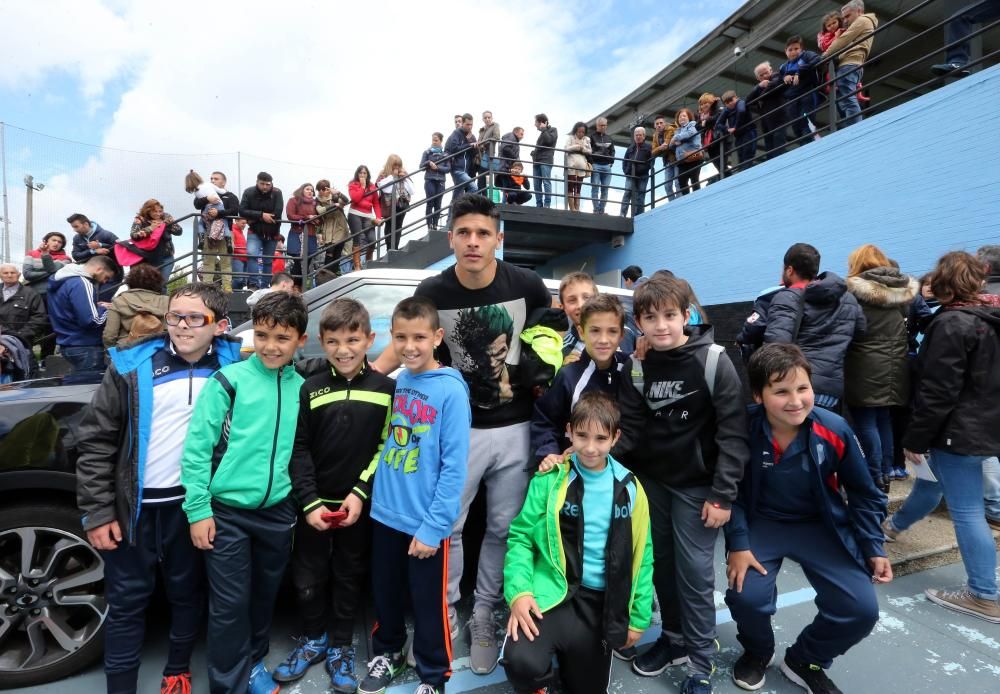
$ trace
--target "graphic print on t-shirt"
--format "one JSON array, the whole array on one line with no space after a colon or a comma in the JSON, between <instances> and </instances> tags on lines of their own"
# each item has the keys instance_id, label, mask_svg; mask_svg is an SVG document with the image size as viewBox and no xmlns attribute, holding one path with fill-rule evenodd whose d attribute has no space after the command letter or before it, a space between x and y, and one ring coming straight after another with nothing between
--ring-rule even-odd
<instances>
[{"instance_id":1,"label":"graphic print on t-shirt","mask_svg":"<svg viewBox=\"0 0 1000 694\"><path fill-rule=\"evenodd\" d=\"M513 397L518 365L520 361L520 335L526 321L526 307L523 298L505 302L468 308L438 310L452 366L461 372L470 388L472 408L493 409L509 403Z\"/></svg>"}]
</instances>

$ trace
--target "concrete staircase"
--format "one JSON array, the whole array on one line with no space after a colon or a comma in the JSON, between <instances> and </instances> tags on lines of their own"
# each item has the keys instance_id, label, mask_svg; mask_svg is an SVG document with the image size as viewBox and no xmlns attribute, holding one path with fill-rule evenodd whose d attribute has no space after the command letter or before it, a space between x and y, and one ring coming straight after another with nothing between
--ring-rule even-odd
<instances>
[{"instance_id":1,"label":"concrete staircase","mask_svg":"<svg viewBox=\"0 0 1000 694\"><path fill-rule=\"evenodd\" d=\"M900 535L898 541L885 544L887 553L892 563L895 576L900 576L956 562L961 561L953 524L943 501L936 510ZM889 507L890 515L896 511L904 502L913 486L912 479L893 481L890 488ZM1000 551L1000 533L993 531L993 537Z\"/></svg>"}]
</instances>

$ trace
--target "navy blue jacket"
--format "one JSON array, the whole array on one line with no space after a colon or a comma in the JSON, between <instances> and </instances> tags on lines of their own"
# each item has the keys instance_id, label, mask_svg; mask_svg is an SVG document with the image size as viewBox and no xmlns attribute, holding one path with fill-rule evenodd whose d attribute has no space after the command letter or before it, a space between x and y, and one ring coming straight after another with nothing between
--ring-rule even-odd
<instances>
[{"instance_id":1,"label":"navy blue jacket","mask_svg":"<svg viewBox=\"0 0 1000 694\"><path fill-rule=\"evenodd\" d=\"M456 128L453 132L447 139L444 146L445 155L450 157L448 160L452 173L466 171L469 158L474 151L475 135L469 141L466 134L461 128Z\"/></svg>"},{"instance_id":2,"label":"navy blue jacket","mask_svg":"<svg viewBox=\"0 0 1000 694\"><path fill-rule=\"evenodd\" d=\"M613 364L607 369L599 369L585 350L579 360L561 368L543 396L535 401L531 424L531 449L537 462L550 454L560 454L570 445L565 433L573 406L584 392L600 390L614 397L618 391L620 374L629 357L616 351Z\"/></svg>"},{"instance_id":3,"label":"navy blue jacket","mask_svg":"<svg viewBox=\"0 0 1000 694\"><path fill-rule=\"evenodd\" d=\"M95 241L99 243L101 248L106 248L112 251L108 256L112 261L116 260L113 251L117 236L111 232L103 228L95 221L91 221L91 233L85 236L78 233L74 234L71 254L74 261L78 263L84 263L96 254L96 250L88 247L89 241Z\"/></svg>"},{"instance_id":4,"label":"navy blue jacket","mask_svg":"<svg viewBox=\"0 0 1000 694\"><path fill-rule=\"evenodd\" d=\"M756 129L753 117L744 99L738 99L734 108L725 107L719 115L715 125L716 138L728 136L728 128L735 128L734 137L738 139L746 137L756 138Z\"/></svg>"},{"instance_id":5,"label":"navy blue jacket","mask_svg":"<svg viewBox=\"0 0 1000 694\"><path fill-rule=\"evenodd\" d=\"M429 148L423 152L419 167L424 170L424 179L432 181L445 181L445 175L451 170L451 160L440 161L447 155L440 147L436 152L433 148ZM428 165L429 161L437 164L437 169L431 169Z\"/></svg>"},{"instance_id":6,"label":"navy blue jacket","mask_svg":"<svg viewBox=\"0 0 1000 694\"><path fill-rule=\"evenodd\" d=\"M644 141L640 146L633 141L631 145L627 148L622 165L623 173L628 176L639 178L648 177L651 164L652 157L652 146L648 141Z\"/></svg>"},{"instance_id":7,"label":"navy blue jacket","mask_svg":"<svg viewBox=\"0 0 1000 694\"><path fill-rule=\"evenodd\" d=\"M802 426L809 426L808 439L803 454L809 455L815 469L814 496L821 501L820 516L827 527L836 533L847 550L865 570L869 570L865 559L886 556L883 545L884 537L880 526L887 513L888 498L875 485L859 443L846 421L837 414L815 407ZM730 521L724 527L727 551L751 550L751 527L758 516L757 505L762 477L764 452L773 453L771 432L763 406L753 404L749 408L750 458L740 482ZM846 492L847 502L840 493Z\"/></svg>"},{"instance_id":8,"label":"navy blue jacket","mask_svg":"<svg viewBox=\"0 0 1000 694\"><path fill-rule=\"evenodd\" d=\"M787 85L784 91L785 100L790 101L816 88L820 82L820 75L816 67L821 59L820 54L805 49L795 61L789 61L779 66L778 73L782 79L789 75L798 75L799 79L798 85ZM812 92L811 96L814 100L819 97L816 92Z\"/></svg>"},{"instance_id":9,"label":"navy blue jacket","mask_svg":"<svg viewBox=\"0 0 1000 694\"><path fill-rule=\"evenodd\" d=\"M736 339L744 362L748 362L750 357L754 351L763 345L767 321L768 310L773 297L782 287L778 286L764 290L756 298L752 312L745 321Z\"/></svg>"},{"instance_id":10,"label":"navy blue jacket","mask_svg":"<svg viewBox=\"0 0 1000 694\"><path fill-rule=\"evenodd\" d=\"M106 309L98 305L98 291L97 284L81 265L67 265L60 269L49 281L48 299L49 319L56 336L57 344L61 346L103 346L103 332L107 313Z\"/></svg>"},{"instance_id":11,"label":"navy blue jacket","mask_svg":"<svg viewBox=\"0 0 1000 694\"><path fill-rule=\"evenodd\" d=\"M767 316L764 343L794 343L800 347L812 366L812 381L816 393L842 397L844 388L844 361L849 345L855 336L864 334L866 327L864 313L854 296L848 292L844 280L832 272L824 272L803 288L783 288L772 297ZM797 337L794 333L800 302L804 302L801 324Z\"/></svg>"}]
</instances>

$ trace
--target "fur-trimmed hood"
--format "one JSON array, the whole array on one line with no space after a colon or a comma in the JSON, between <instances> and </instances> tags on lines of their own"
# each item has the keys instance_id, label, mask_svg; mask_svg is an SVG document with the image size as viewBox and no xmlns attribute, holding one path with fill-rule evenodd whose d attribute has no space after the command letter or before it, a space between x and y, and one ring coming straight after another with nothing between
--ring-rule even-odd
<instances>
[{"instance_id":1,"label":"fur-trimmed hood","mask_svg":"<svg viewBox=\"0 0 1000 694\"><path fill-rule=\"evenodd\" d=\"M891 267L882 267L869 270L858 275L847 278L847 288L861 303L884 307L904 305L913 301L919 291L919 284L917 280L906 275Z\"/></svg>"}]
</instances>

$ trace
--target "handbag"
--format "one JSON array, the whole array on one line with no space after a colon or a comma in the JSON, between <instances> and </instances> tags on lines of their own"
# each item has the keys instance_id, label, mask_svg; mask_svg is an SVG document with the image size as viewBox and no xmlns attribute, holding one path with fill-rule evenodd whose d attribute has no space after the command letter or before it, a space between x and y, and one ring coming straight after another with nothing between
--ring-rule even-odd
<instances>
[{"instance_id":1,"label":"handbag","mask_svg":"<svg viewBox=\"0 0 1000 694\"><path fill-rule=\"evenodd\" d=\"M705 158L705 153L703 150L699 150L686 155L682 161L689 164L703 162Z\"/></svg>"}]
</instances>

